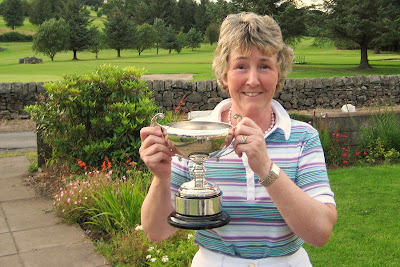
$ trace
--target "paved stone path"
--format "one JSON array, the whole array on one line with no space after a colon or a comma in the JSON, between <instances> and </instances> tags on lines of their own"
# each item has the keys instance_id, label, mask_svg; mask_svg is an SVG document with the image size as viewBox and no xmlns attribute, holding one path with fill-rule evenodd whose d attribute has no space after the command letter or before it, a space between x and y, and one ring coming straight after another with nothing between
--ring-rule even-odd
<instances>
[{"instance_id":1,"label":"paved stone path","mask_svg":"<svg viewBox=\"0 0 400 267\"><path fill-rule=\"evenodd\" d=\"M21 267L79 267L110 266L104 258L100 254L95 251L93 243L87 238L81 228L75 225L68 225L61 223L58 217L54 214L52 201L38 197L32 188L23 185L23 181L28 175L27 170L29 166L28 160L24 156L16 157L0 158L0 266Z\"/></svg>"},{"instance_id":2,"label":"paved stone path","mask_svg":"<svg viewBox=\"0 0 400 267\"><path fill-rule=\"evenodd\" d=\"M25 131L23 132L0 132L0 150L4 149L8 150L17 149L37 148L36 133L32 131Z\"/></svg>"}]
</instances>

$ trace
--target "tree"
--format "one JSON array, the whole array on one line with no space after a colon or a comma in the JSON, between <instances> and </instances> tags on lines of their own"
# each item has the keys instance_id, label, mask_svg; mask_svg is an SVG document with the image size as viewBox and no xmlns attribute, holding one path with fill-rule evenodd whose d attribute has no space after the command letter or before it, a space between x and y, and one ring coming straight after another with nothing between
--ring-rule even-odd
<instances>
[{"instance_id":1,"label":"tree","mask_svg":"<svg viewBox=\"0 0 400 267\"><path fill-rule=\"evenodd\" d=\"M235 12L233 8L233 4L231 2L227 2L224 0L218 0L214 2L210 2L207 6L207 14L209 14L209 17L213 19L211 20L218 25L221 25L226 16L231 13L235 13Z\"/></svg>"},{"instance_id":2,"label":"tree","mask_svg":"<svg viewBox=\"0 0 400 267\"><path fill-rule=\"evenodd\" d=\"M152 19L157 18L159 18L163 20L167 25L171 24L174 25L175 19L176 8L177 4L176 0L150 0L148 5L148 9L150 16Z\"/></svg>"},{"instance_id":3,"label":"tree","mask_svg":"<svg viewBox=\"0 0 400 267\"><path fill-rule=\"evenodd\" d=\"M176 41L174 46L174 50L180 53L182 49L183 48L187 46L187 38L185 33L184 33L182 29L176 36Z\"/></svg>"},{"instance_id":4,"label":"tree","mask_svg":"<svg viewBox=\"0 0 400 267\"><path fill-rule=\"evenodd\" d=\"M58 18L60 17L60 13L63 7L62 6L62 2L59 0L33 0L31 4L31 9L29 17L30 22L35 25L39 25L43 23L45 21L50 19L51 18Z\"/></svg>"},{"instance_id":5,"label":"tree","mask_svg":"<svg viewBox=\"0 0 400 267\"><path fill-rule=\"evenodd\" d=\"M84 4L89 6L93 6L97 7L101 6L104 2L103 0L84 0Z\"/></svg>"},{"instance_id":6,"label":"tree","mask_svg":"<svg viewBox=\"0 0 400 267\"><path fill-rule=\"evenodd\" d=\"M176 42L177 34L175 30L172 26L173 25L170 25L167 27L162 40L162 48L169 50L169 54L171 54L172 48L173 50L176 46Z\"/></svg>"},{"instance_id":7,"label":"tree","mask_svg":"<svg viewBox=\"0 0 400 267\"><path fill-rule=\"evenodd\" d=\"M104 31L106 35L106 42L109 48L117 50L117 57L121 57L121 50L126 49L133 47L135 40L134 38L136 34L136 27L120 9L115 9L111 15L107 17L107 21L104 23L105 27Z\"/></svg>"},{"instance_id":8,"label":"tree","mask_svg":"<svg viewBox=\"0 0 400 267\"><path fill-rule=\"evenodd\" d=\"M95 28L89 28L92 21L90 18L90 12L86 9L81 0L68 0L65 4L63 12L63 17L68 25L69 29L70 36L69 41L70 48L69 49L73 51L73 60L77 60L77 52L82 51L89 48L92 39L95 35Z\"/></svg>"},{"instance_id":9,"label":"tree","mask_svg":"<svg viewBox=\"0 0 400 267\"><path fill-rule=\"evenodd\" d=\"M260 15L269 15L273 17L281 27L283 37L286 43L294 43L300 40L301 37L307 33L307 29L305 23L305 8L297 8L294 0L280 1L282 0L232 0L232 6L235 13L242 11L251 11L256 13Z\"/></svg>"},{"instance_id":10,"label":"tree","mask_svg":"<svg viewBox=\"0 0 400 267\"><path fill-rule=\"evenodd\" d=\"M3 4L3 17L6 23L6 26L11 28L13 30L17 27L19 27L23 25L24 21L24 9L23 2L20 0L5 0Z\"/></svg>"},{"instance_id":11,"label":"tree","mask_svg":"<svg viewBox=\"0 0 400 267\"><path fill-rule=\"evenodd\" d=\"M183 26L184 32L188 32L191 28L195 27L195 18L194 18L196 11L197 3L192 0L181 0L177 3L176 16L176 22L175 29L180 30Z\"/></svg>"},{"instance_id":12,"label":"tree","mask_svg":"<svg viewBox=\"0 0 400 267\"><path fill-rule=\"evenodd\" d=\"M210 42L210 45L218 41L219 35L219 28L215 23L211 23L207 28L205 34L205 36L206 40Z\"/></svg>"},{"instance_id":13,"label":"tree","mask_svg":"<svg viewBox=\"0 0 400 267\"><path fill-rule=\"evenodd\" d=\"M210 3L210 1L208 0L201 0L199 5L197 6L196 11L194 18L195 18L195 28L198 29L203 35L205 32L207 27L211 22L211 17L208 15L211 15L207 12L207 8Z\"/></svg>"},{"instance_id":14,"label":"tree","mask_svg":"<svg viewBox=\"0 0 400 267\"><path fill-rule=\"evenodd\" d=\"M163 20L159 18L155 18L153 24L153 28L155 29L156 33L155 48L156 46L156 53L158 56L159 50L159 49L161 46L162 39L167 27L166 24Z\"/></svg>"},{"instance_id":15,"label":"tree","mask_svg":"<svg viewBox=\"0 0 400 267\"><path fill-rule=\"evenodd\" d=\"M106 48L106 37L104 33L105 32L100 32L97 28L94 32L94 36L92 41L89 47L89 51L95 54L95 58L98 59L98 55L100 51Z\"/></svg>"},{"instance_id":16,"label":"tree","mask_svg":"<svg viewBox=\"0 0 400 267\"><path fill-rule=\"evenodd\" d=\"M331 39L351 40L359 45L361 52L361 57L359 67L361 69L371 68L368 58L368 48L372 45L382 45L392 39L391 35L398 38L398 32L396 33L400 28L400 12L398 4L396 0L325 0L324 2L327 13L325 20L327 26L325 36Z\"/></svg>"},{"instance_id":17,"label":"tree","mask_svg":"<svg viewBox=\"0 0 400 267\"><path fill-rule=\"evenodd\" d=\"M192 50L193 52L194 48L199 48L202 40L202 37L201 32L200 32L194 28L191 28L187 34L186 33L187 46L193 49Z\"/></svg>"},{"instance_id":18,"label":"tree","mask_svg":"<svg viewBox=\"0 0 400 267\"><path fill-rule=\"evenodd\" d=\"M144 24L138 26L137 29L137 34L136 39L135 46L140 56L143 51L150 48L154 46L157 37L157 33L155 29L150 25L148 23L144 23Z\"/></svg>"},{"instance_id":19,"label":"tree","mask_svg":"<svg viewBox=\"0 0 400 267\"><path fill-rule=\"evenodd\" d=\"M32 49L36 52L42 53L51 58L52 62L57 53L68 49L69 47L68 40L69 42L69 29L64 19L57 20L53 18L49 20L42 23L37 32L33 37L33 45Z\"/></svg>"}]
</instances>

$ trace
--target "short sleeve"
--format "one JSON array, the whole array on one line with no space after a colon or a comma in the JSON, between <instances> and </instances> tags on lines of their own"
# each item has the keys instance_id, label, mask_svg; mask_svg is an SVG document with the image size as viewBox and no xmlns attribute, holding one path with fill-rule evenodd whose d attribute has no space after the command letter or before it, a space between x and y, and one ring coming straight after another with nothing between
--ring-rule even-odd
<instances>
[{"instance_id":1,"label":"short sleeve","mask_svg":"<svg viewBox=\"0 0 400 267\"><path fill-rule=\"evenodd\" d=\"M334 198L334 194L331 189L328 177L324 154L318 133L315 129L310 135L310 138L303 142L302 148L300 152L297 175L296 180L296 184L304 191L313 198L323 203L336 205Z\"/></svg>"}]
</instances>

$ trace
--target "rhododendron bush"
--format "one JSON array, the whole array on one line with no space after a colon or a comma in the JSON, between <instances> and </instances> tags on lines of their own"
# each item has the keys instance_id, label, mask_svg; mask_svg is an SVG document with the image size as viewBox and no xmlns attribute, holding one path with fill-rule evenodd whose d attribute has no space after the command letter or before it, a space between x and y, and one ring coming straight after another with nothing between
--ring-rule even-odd
<instances>
[{"instance_id":1,"label":"rhododendron bush","mask_svg":"<svg viewBox=\"0 0 400 267\"><path fill-rule=\"evenodd\" d=\"M152 93L146 86L145 81L140 79L142 71L132 67L121 68L109 65L103 65L93 72L88 74L65 76L63 80L56 82L48 83L44 85L47 91L47 98L35 105L27 107L27 111L31 114L44 140L51 147L51 162L58 161L68 162L70 166L76 166L75 161L79 158L89 166L100 166L106 156L112 162L125 162L127 158L132 158L135 163L139 161L138 149L140 145L140 128L149 125L152 116L158 109L152 97Z\"/></svg>"}]
</instances>

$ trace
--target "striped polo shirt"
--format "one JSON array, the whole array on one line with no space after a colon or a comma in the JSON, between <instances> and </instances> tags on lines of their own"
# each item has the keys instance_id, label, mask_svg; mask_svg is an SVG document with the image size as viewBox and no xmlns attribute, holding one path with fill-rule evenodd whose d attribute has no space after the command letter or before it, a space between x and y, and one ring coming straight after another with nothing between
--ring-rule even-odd
<instances>
[{"instance_id":1,"label":"striped polo shirt","mask_svg":"<svg viewBox=\"0 0 400 267\"><path fill-rule=\"evenodd\" d=\"M228 225L218 228L197 231L195 237L195 243L212 251L236 257L251 259L288 255L297 251L305 243L288 226L277 209L265 188L259 184L259 177L250 168L245 154L240 158L233 152L217 160L213 159L206 160L204 164L206 171L206 180L217 184L223 193L222 200L222 207L232 219ZM318 133L312 126L306 123L290 119L289 115L277 101L272 100L272 108L276 116L276 123L272 131L264 136L269 157L283 170L296 185L313 198L321 202L335 205L334 196L329 183L323 152ZM171 192L173 204L175 203L175 194L181 184L192 179L190 171L193 166L191 161L174 157L172 164ZM199 119L210 121L221 121L221 113L229 109L232 103L230 99L226 99L217 106L209 117ZM234 149L229 146L228 151Z\"/></svg>"}]
</instances>

